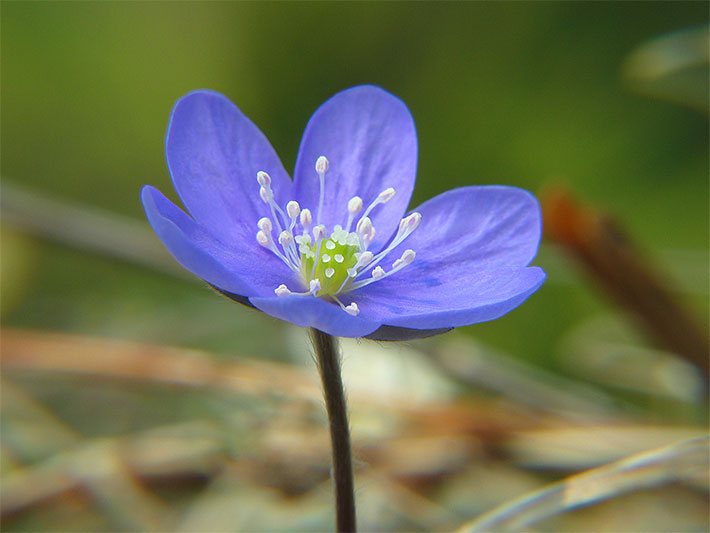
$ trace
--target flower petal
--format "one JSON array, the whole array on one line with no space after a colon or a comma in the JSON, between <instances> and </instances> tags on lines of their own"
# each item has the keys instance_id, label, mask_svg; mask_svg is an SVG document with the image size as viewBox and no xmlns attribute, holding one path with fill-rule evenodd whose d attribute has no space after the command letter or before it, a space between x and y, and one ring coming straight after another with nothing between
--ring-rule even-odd
<instances>
[{"instance_id":1,"label":"flower petal","mask_svg":"<svg viewBox=\"0 0 710 533\"><path fill-rule=\"evenodd\" d=\"M528 265L537 253L542 227L540 206L534 196L519 188L503 186L471 186L448 191L424 203L415 210L423 215L420 227L392 253L393 261L406 249L411 248L416 252L416 260L400 276L423 276L449 268L452 264L463 263L476 270L503 267L520 267Z\"/></svg>"},{"instance_id":2,"label":"flower petal","mask_svg":"<svg viewBox=\"0 0 710 533\"><path fill-rule=\"evenodd\" d=\"M294 174L294 196L302 205L311 209L316 217L319 198L319 180L314 166L318 156L325 155L330 164L325 180L325 198L321 222L330 230L336 224L344 225L347 220L347 202L354 196L360 196L367 207L380 192L392 186L397 194L389 202L374 209L371 217L377 233L371 249L378 250L393 234L408 205L415 181L417 158L417 141L414 122L405 104L393 95L377 87L361 86L340 92L326 102L314 113L307 126L301 143Z\"/></svg>"},{"instance_id":3,"label":"flower petal","mask_svg":"<svg viewBox=\"0 0 710 533\"><path fill-rule=\"evenodd\" d=\"M141 197L148 219L156 233L177 261L188 270L219 289L239 295L254 296L273 295L273 289L282 283L298 283L291 271L271 253L259 246L254 237L255 232L249 231L243 226L233 226L236 238L229 248L194 221L156 189L146 185L142 190Z\"/></svg>"},{"instance_id":4,"label":"flower petal","mask_svg":"<svg viewBox=\"0 0 710 533\"><path fill-rule=\"evenodd\" d=\"M221 238L232 240L232 226L237 219L255 228L258 219L270 212L260 199L256 173L261 170L270 174L276 200L282 205L289 199L291 183L277 155L262 132L225 96L211 91L195 91L181 98L173 109L166 137L166 154L169 168L177 192L195 220Z\"/></svg>"},{"instance_id":5,"label":"flower petal","mask_svg":"<svg viewBox=\"0 0 710 533\"><path fill-rule=\"evenodd\" d=\"M347 337L362 337L376 330L380 324L360 317L351 316L337 305L309 295L290 295L282 297L254 297L250 298L251 303L260 310L272 316L292 323L302 327L311 327L334 336Z\"/></svg>"},{"instance_id":6,"label":"flower petal","mask_svg":"<svg viewBox=\"0 0 710 533\"><path fill-rule=\"evenodd\" d=\"M492 320L505 314L518 306L542 285L546 275L539 267L517 268L504 268L493 270L474 270L453 267L444 272L432 272L430 276L416 277L401 273L349 294L359 307L362 317L387 325L416 329L431 329L457 327Z\"/></svg>"}]
</instances>

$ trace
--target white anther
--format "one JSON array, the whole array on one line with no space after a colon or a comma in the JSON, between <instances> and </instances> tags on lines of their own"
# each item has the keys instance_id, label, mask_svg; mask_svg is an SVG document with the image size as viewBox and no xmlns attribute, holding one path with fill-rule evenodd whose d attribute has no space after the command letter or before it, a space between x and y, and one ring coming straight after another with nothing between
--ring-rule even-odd
<instances>
[{"instance_id":1,"label":"white anther","mask_svg":"<svg viewBox=\"0 0 710 533\"><path fill-rule=\"evenodd\" d=\"M369 230L366 234L362 235L363 245L367 246L374 240L376 233L376 229L372 226L370 226Z\"/></svg>"},{"instance_id":2,"label":"white anther","mask_svg":"<svg viewBox=\"0 0 710 533\"><path fill-rule=\"evenodd\" d=\"M357 316L359 313L359 309L356 303L354 302L343 308L346 312L352 316Z\"/></svg>"},{"instance_id":3,"label":"white anther","mask_svg":"<svg viewBox=\"0 0 710 533\"><path fill-rule=\"evenodd\" d=\"M263 201L268 204L273 198L273 192L271 189L261 186L259 192L260 196Z\"/></svg>"},{"instance_id":4,"label":"white anther","mask_svg":"<svg viewBox=\"0 0 710 533\"><path fill-rule=\"evenodd\" d=\"M406 249L402 256L393 263L393 269L397 269L405 266L411 263L415 259L416 254L412 249Z\"/></svg>"},{"instance_id":5,"label":"white anther","mask_svg":"<svg viewBox=\"0 0 710 533\"><path fill-rule=\"evenodd\" d=\"M324 156L322 155L318 157L316 162L315 167L316 172L320 175L324 174L328 171L329 165L329 160Z\"/></svg>"},{"instance_id":6,"label":"white anther","mask_svg":"<svg viewBox=\"0 0 710 533\"><path fill-rule=\"evenodd\" d=\"M320 225L316 225L313 229L313 233L315 241L318 241L324 238L326 233L326 229L324 225L318 224Z\"/></svg>"},{"instance_id":7,"label":"white anther","mask_svg":"<svg viewBox=\"0 0 710 533\"><path fill-rule=\"evenodd\" d=\"M318 278L314 279L309 282L309 291L311 294L315 296L317 292L321 290L321 286L320 282Z\"/></svg>"},{"instance_id":8,"label":"white anther","mask_svg":"<svg viewBox=\"0 0 710 533\"><path fill-rule=\"evenodd\" d=\"M363 207L363 203L362 199L358 196L353 196L348 202L348 211L351 215L355 215L361 211Z\"/></svg>"},{"instance_id":9,"label":"white anther","mask_svg":"<svg viewBox=\"0 0 710 533\"><path fill-rule=\"evenodd\" d=\"M378 195L377 200L380 203L385 203L392 199L395 195L396 193L395 189L390 187L391 188L388 188L383 191Z\"/></svg>"},{"instance_id":10,"label":"white anther","mask_svg":"<svg viewBox=\"0 0 710 533\"><path fill-rule=\"evenodd\" d=\"M331 250L335 249L336 248L336 244L333 241L329 240L325 242L325 245L326 249Z\"/></svg>"},{"instance_id":11,"label":"white anther","mask_svg":"<svg viewBox=\"0 0 710 533\"><path fill-rule=\"evenodd\" d=\"M338 263L343 263L344 259L344 256L341 254L335 254L334 256L334 260Z\"/></svg>"},{"instance_id":12,"label":"white anther","mask_svg":"<svg viewBox=\"0 0 710 533\"><path fill-rule=\"evenodd\" d=\"M287 287L285 284L281 284L275 289L274 290L275 294L280 297L286 296L291 294L291 292Z\"/></svg>"},{"instance_id":13,"label":"white anther","mask_svg":"<svg viewBox=\"0 0 710 533\"><path fill-rule=\"evenodd\" d=\"M260 230L256 235L256 239L259 244L265 247L269 247L270 241L269 237L268 236L264 231Z\"/></svg>"},{"instance_id":14,"label":"white anther","mask_svg":"<svg viewBox=\"0 0 710 533\"><path fill-rule=\"evenodd\" d=\"M302 227L303 225L304 230L308 231L312 224L312 216L311 212L307 207L301 211L300 216L300 220Z\"/></svg>"},{"instance_id":15,"label":"white anther","mask_svg":"<svg viewBox=\"0 0 710 533\"><path fill-rule=\"evenodd\" d=\"M366 265L372 261L374 255L371 251L366 251L361 253L356 265L356 267L361 267Z\"/></svg>"},{"instance_id":16,"label":"white anther","mask_svg":"<svg viewBox=\"0 0 710 533\"><path fill-rule=\"evenodd\" d=\"M331 278L332 278L335 273L335 271L334 269L329 267L330 268L326 268L325 273L326 277L330 279Z\"/></svg>"},{"instance_id":17,"label":"white anther","mask_svg":"<svg viewBox=\"0 0 710 533\"><path fill-rule=\"evenodd\" d=\"M331 259L331 256L328 254L324 253L323 255L322 253L321 259L323 263L329 263Z\"/></svg>"},{"instance_id":18,"label":"white anther","mask_svg":"<svg viewBox=\"0 0 710 533\"><path fill-rule=\"evenodd\" d=\"M372 228L372 224L371 219L367 217L363 217L358 223L356 227L357 233L361 236L368 234Z\"/></svg>"},{"instance_id":19,"label":"white anther","mask_svg":"<svg viewBox=\"0 0 710 533\"><path fill-rule=\"evenodd\" d=\"M400 231L406 231L410 233L416 229L419 225L422 217L420 213L414 212L400 221L399 227Z\"/></svg>"},{"instance_id":20,"label":"white anther","mask_svg":"<svg viewBox=\"0 0 710 533\"><path fill-rule=\"evenodd\" d=\"M270 219L266 217L262 217L258 222L257 225L260 230L267 234L272 232L273 227L272 223Z\"/></svg>"},{"instance_id":21,"label":"white anther","mask_svg":"<svg viewBox=\"0 0 710 533\"><path fill-rule=\"evenodd\" d=\"M257 174L257 180L259 184L260 185L265 188L269 187L271 183L271 178L268 173L267 173L263 171L258 171Z\"/></svg>"},{"instance_id":22,"label":"white anther","mask_svg":"<svg viewBox=\"0 0 710 533\"><path fill-rule=\"evenodd\" d=\"M379 266L377 266L372 272L372 278L377 279L379 279L385 275L385 271Z\"/></svg>"},{"instance_id":23,"label":"white anther","mask_svg":"<svg viewBox=\"0 0 710 533\"><path fill-rule=\"evenodd\" d=\"M294 220L298 217L301 211L300 206L297 202L292 200L287 203L286 210L290 219Z\"/></svg>"},{"instance_id":24,"label":"white anther","mask_svg":"<svg viewBox=\"0 0 710 533\"><path fill-rule=\"evenodd\" d=\"M348 268L346 271L349 277L353 278L356 277L357 273L357 269L354 267L350 267L352 268Z\"/></svg>"},{"instance_id":25,"label":"white anther","mask_svg":"<svg viewBox=\"0 0 710 533\"><path fill-rule=\"evenodd\" d=\"M293 236L290 232L283 230L279 235L278 240L280 244L284 247L286 247L290 245L293 240Z\"/></svg>"}]
</instances>

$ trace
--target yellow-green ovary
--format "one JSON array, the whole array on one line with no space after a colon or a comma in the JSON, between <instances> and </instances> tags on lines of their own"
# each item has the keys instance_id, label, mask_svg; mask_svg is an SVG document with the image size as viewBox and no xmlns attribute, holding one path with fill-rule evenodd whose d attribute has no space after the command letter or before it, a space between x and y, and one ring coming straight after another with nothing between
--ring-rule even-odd
<instances>
[{"instance_id":1,"label":"yellow-green ovary","mask_svg":"<svg viewBox=\"0 0 710 533\"><path fill-rule=\"evenodd\" d=\"M313 267L315 257L318 252L317 246L306 245L311 253L301 253L301 275L307 288L311 279L318 279L321 287L316 296L326 296L336 294L348 276L347 270L355 266L357 262L355 255L359 250L358 246L347 244L342 244L330 238L321 242L315 273ZM329 269L333 269L332 276L328 278ZM342 258L342 262L335 260Z\"/></svg>"}]
</instances>

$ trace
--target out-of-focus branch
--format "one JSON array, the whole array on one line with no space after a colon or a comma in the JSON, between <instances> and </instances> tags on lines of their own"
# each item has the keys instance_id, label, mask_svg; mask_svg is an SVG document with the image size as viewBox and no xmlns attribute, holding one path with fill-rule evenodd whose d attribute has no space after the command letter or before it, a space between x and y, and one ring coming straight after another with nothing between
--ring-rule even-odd
<instances>
[{"instance_id":1,"label":"out-of-focus branch","mask_svg":"<svg viewBox=\"0 0 710 533\"><path fill-rule=\"evenodd\" d=\"M0 192L0 212L3 221L40 238L47 239L85 251L89 251L176 276L197 280L178 265L160 243L147 224L134 219L98 209L75 205L37 194L9 181L3 177Z\"/></svg>"},{"instance_id":2,"label":"out-of-focus branch","mask_svg":"<svg viewBox=\"0 0 710 533\"><path fill-rule=\"evenodd\" d=\"M543 199L543 209L546 235L561 246L581 264L613 300L635 317L637 321L654 341L684 358L702 370L706 379L710 370L710 343L707 333L668 288L669 284L659 272L653 262L641 252L617 221L608 216L580 203L566 190L558 189L547 194Z\"/></svg>"}]
</instances>

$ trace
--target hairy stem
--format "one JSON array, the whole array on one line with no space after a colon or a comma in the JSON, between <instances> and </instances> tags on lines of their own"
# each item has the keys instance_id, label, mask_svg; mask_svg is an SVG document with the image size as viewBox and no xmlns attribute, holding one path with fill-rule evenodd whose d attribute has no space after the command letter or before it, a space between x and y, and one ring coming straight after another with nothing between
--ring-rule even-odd
<instances>
[{"instance_id":1,"label":"hairy stem","mask_svg":"<svg viewBox=\"0 0 710 533\"><path fill-rule=\"evenodd\" d=\"M337 531L343 533L356 531L356 519L350 437L345 396L341 376L337 342L335 338L316 329L310 329L309 333L315 350L322 383L329 422L332 448L333 474L335 485L336 519Z\"/></svg>"}]
</instances>

